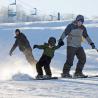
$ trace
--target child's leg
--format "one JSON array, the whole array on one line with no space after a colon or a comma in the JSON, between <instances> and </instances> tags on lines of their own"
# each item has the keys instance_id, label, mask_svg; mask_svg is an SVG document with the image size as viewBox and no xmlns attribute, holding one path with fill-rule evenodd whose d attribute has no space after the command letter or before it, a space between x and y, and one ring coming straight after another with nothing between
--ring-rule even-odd
<instances>
[{"instance_id":1,"label":"child's leg","mask_svg":"<svg viewBox=\"0 0 98 98\"><path fill-rule=\"evenodd\" d=\"M44 64L44 69L46 73L46 75L52 76L51 70L50 67L50 63L52 58L47 56L46 59L45 63Z\"/></svg>"},{"instance_id":2,"label":"child's leg","mask_svg":"<svg viewBox=\"0 0 98 98\"><path fill-rule=\"evenodd\" d=\"M42 67L38 62L36 65L36 68L38 75L43 75Z\"/></svg>"},{"instance_id":3,"label":"child's leg","mask_svg":"<svg viewBox=\"0 0 98 98\"><path fill-rule=\"evenodd\" d=\"M46 58L43 54L40 59L36 65L36 68L38 75L43 75L43 71L42 68L44 64L45 60L45 58Z\"/></svg>"},{"instance_id":4,"label":"child's leg","mask_svg":"<svg viewBox=\"0 0 98 98\"><path fill-rule=\"evenodd\" d=\"M52 76L51 70L49 65L48 65L44 66L44 67L46 74L47 75Z\"/></svg>"}]
</instances>

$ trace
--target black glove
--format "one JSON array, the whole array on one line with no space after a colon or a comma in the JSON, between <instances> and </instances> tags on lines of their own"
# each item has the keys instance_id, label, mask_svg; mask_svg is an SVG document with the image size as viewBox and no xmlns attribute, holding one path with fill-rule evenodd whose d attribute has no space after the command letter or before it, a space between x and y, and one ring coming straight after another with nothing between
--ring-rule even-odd
<instances>
[{"instance_id":1,"label":"black glove","mask_svg":"<svg viewBox=\"0 0 98 98\"><path fill-rule=\"evenodd\" d=\"M33 49L37 48L37 45L35 45L34 44Z\"/></svg>"},{"instance_id":2,"label":"black glove","mask_svg":"<svg viewBox=\"0 0 98 98\"><path fill-rule=\"evenodd\" d=\"M91 45L92 49L95 49L95 47L94 43L89 44Z\"/></svg>"},{"instance_id":3,"label":"black glove","mask_svg":"<svg viewBox=\"0 0 98 98\"><path fill-rule=\"evenodd\" d=\"M12 51L11 52L10 50L9 55L12 56Z\"/></svg>"},{"instance_id":4,"label":"black glove","mask_svg":"<svg viewBox=\"0 0 98 98\"><path fill-rule=\"evenodd\" d=\"M63 40L61 39L59 39L58 45L61 46L65 45L64 44Z\"/></svg>"}]
</instances>

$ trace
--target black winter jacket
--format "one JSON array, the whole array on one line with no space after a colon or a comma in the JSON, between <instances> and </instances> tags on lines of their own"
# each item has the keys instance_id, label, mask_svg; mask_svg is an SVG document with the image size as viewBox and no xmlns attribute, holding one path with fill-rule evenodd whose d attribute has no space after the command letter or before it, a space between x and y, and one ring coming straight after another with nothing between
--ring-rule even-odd
<instances>
[{"instance_id":1,"label":"black winter jacket","mask_svg":"<svg viewBox=\"0 0 98 98\"><path fill-rule=\"evenodd\" d=\"M17 46L19 47L20 51L24 51L25 49L30 48L31 50L31 47L28 40L27 40L26 36L22 33L21 33L17 36L15 36L16 40L12 48L11 47L11 52L13 52Z\"/></svg>"}]
</instances>

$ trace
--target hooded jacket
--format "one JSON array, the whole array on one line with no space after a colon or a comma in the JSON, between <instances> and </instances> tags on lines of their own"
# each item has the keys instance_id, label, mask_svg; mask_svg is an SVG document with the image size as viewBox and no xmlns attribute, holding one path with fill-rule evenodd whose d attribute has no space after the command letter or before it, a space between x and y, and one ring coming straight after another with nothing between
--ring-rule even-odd
<instances>
[{"instance_id":1,"label":"hooded jacket","mask_svg":"<svg viewBox=\"0 0 98 98\"><path fill-rule=\"evenodd\" d=\"M19 35L17 36L15 36L16 41L15 42L12 48L11 47L11 52L13 52L17 46L19 47L20 51L24 51L25 49L30 48L31 50L31 47L29 43L29 42L26 37L23 33L19 33Z\"/></svg>"}]
</instances>

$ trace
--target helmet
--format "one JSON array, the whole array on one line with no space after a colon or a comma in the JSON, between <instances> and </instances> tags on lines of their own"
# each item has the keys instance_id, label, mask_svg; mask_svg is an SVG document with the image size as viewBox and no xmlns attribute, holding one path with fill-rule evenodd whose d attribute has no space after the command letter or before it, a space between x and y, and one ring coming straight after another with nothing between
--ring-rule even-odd
<instances>
[{"instance_id":1,"label":"helmet","mask_svg":"<svg viewBox=\"0 0 98 98\"><path fill-rule=\"evenodd\" d=\"M20 34L20 30L18 29L16 29L15 32L19 32Z\"/></svg>"},{"instance_id":2,"label":"helmet","mask_svg":"<svg viewBox=\"0 0 98 98\"><path fill-rule=\"evenodd\" d=\"M54 37L50 37L48 41L49 44L53 46L56 44L56 39Z\"/></svg>"},{"instance_id":3,"label":"helmet","mask_svg":"<svg viewBox=\"0 0 98 98\"><path fill-rule=\"evenodd\" d=\"M84 16L83 15L79 15L76 17L76 21L79 21L84 22Z\"/></svg>"}]
</instances>

